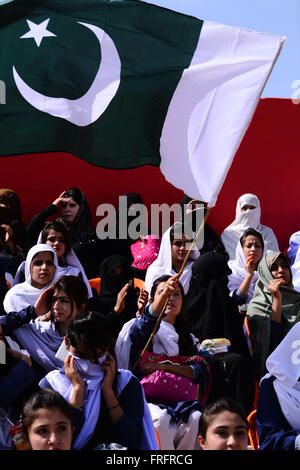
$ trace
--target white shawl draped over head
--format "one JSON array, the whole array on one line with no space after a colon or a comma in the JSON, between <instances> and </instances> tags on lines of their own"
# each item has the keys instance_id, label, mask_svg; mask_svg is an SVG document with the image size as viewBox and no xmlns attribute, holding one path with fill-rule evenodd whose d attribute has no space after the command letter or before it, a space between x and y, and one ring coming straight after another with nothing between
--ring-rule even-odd
<instances>
[{"instance_id":1,"label":"white shawl draped over head","mask_svg":"<svg viewBox=\"0 0 300 470\"><path fill-rule=\"evenodd\" d=\"M177 273L172 266L172 256L171 247L170 232L173 226L170 226L163 235L158 256L156 260L151 264L147 270L145 280L146 291L150 294L151 290L153 284L156 279L163 275L173 275ZM198 248L195 246L193 250L191 251L189 259L181 275L179 280L183 287L185 294L187 293L192 272L191 271L192 265L194 260L198 258L200 255Z\"/></svg>"},{"instance_id":2,"label":"white shawl draped over head","mask_svg":"<svg viewBox=\"0 0 300 470\"><path fill-rule=\"evenodd\" d=\"M99 417L101 406L101 389L102 383L105 373L100 366L106 358L106 355L98 359L98 364L94 364L88 360L75 357L75 366L84 380L85 381L84 410L85 419L84 424L77 437L72 448L79 450L83 448L88 442L92 436ZM157 442L150 412L143 393L144 405L143 430L143 434L141 442L141 450L158 450ZM63 369L59 370L55 370L47 374L46 377L52 388L58 392L69 402L71 398L73 390L73 385L65 375ZM131 372L127 370L118 370L116 390L117 398L129 382L132 376Z\"/></svg>"},{"instance_id":3,"label":"white shawl draped over head","mask_svg":"<svg viewBox=\"0 0 300 470\"><path fill-rule=\"evenodd\" d=\"M29 305L34 305L41 293L48 288L48 287L56 282L58 274L58 263L56 254L54 250L51 246L44 244L37 244L30 249L27 255L25 263L25 282L15 285L10 289L8 291L4 299L3 306L4 304L4 310L8 313L13 311L17 312L25 308ZM40 289L36 288L31 285L31 280L30 267L33 257L38 253L48 251L53 254L55 269L54 276L50 283L49 283Z\"/></svg>"},{"instance_id":4,"label":"white shawl draped over head","mask_svg":"<svg viewBox=\"0 0 300 470\"><path fill-rule=\"evenodd\" d=\"M291 266L292 265L293 265L295 261L296 256L300 246L300 231L297 231L290 236L289 243L289 247L287 251L287 257L289 258Z\"/></svg>"},{"instance_id":5,"label":"white shawl draped over head","mask_svg":"<svg viewBox=\"0 0 300 470\"><path fill-rule=\"evenodd\" d=\"M295 289L295 290L300 291L300 244L299 246L295 256L294 262L291 266L291 268L293 279L293 285Z\"/></svg>"},{"instance_id":6,"label":"white shawl draped over head","mask_svg":"<svg viewBox=\"0 0 300 470\"><path fill-rule=\"evenodd\" d=\"M240 240L237 245L236 250L235 259L228 262L228 264L233 273L228 276L228 286L231 296L234 291L238 289L241 284L244 280L247 274L247 272L244 266L245 260L245 256L242 245L241 245ZM249 303L253 296L255 287L258 277L257 271L255 271L249 287L247 299L246 303ZM264 248L263 252L262 257L267 253L267 249L264 244Z\"/></svg>"},{"instance_id":7,"label":"white shawl draped over head","mask_svg":"<svg viewBox=\"0 0 300 470\"><path fill-rule=\"evenodd\" d=\"M260 223L261 213L260 201L256 195L249 193L243 195L238 199L236 207L236 216L234 221L225 229L221 235L221 239L229 256L230 261L235 258L236 248L240 238L246 229L250 228L250 227L260 232L263 237L266 249L272 251L279 251L277 239L272 229ZM250 205L256 207L253 209L242 212L242 208L246 205Z\"/></svg>"},{"instance_id":8,"label":"white shawl draped over head","mask_svg":"<svg viewBox=\"0 0 300 470\"><path fill-rule=\"evenodd\" d=\"M275 350L271 354L266 361L266 366L268 373L261 379L263 380L271 376L275 377L273 384L283 414L293 429L300 430L300 348L300 322L297 322L290 330Z\"/></svg>"}]
</instances>

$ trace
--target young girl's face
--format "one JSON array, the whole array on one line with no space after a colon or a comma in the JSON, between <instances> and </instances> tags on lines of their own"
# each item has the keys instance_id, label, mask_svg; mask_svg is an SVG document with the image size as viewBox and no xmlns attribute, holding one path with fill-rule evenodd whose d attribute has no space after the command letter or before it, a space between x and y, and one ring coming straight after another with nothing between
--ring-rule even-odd
<instances>
[{"instance_id":1,"label":"young girl's face","mask_svg":"<svg viewBox=\"0 0 300 470\"><path fill-rule=\"evenodd\" d=\"M62 203L62 210L61 214L63 219L67 222L69 223L73 223L75 219L80 207L75 201L72 197L68 198L70 199L69 203L65 202Z\"/></svg>"},{"instance_id":2,"label":"young girl's face","mask_svg":"<svg viewBox=\"0 0 300 470\"><path fill-rule=\"evenodd\" d=\"M56 289L53 294L51 302L51 311L56 321L64 323L71 320L71 318L77 315L80 311L76 304L64 290L60 290Z\"/></svg>"},{"instance_id":3,"label":"young girl's face","mask_svg":"<svg viewBox=\"0 0 300 470\"><path fill-rule=\"evenodd\" d=\"M263 255L263 248L259 239L259 238L253 235L249 235L244 239L243 246L243 250L245 257L246 258L252 255L255 266L257 266Z\"/></svg>"},{"instance_id":4,"label":"young girl's face","mask_svg":"<svg viewBox=\"0 0 300 470\"><path fill-rule=\"evenodd\" d=\"M58 259L59 259L64 255L66 248L64 237L62 233L54 230L50 229L46 240L46 244L51 246L55 251Z\"/></svg>"},{"instance_id":5,"label":"young girl's face","mask_svg":"<svg viewBox=\"0 0 300 470\"><path fill-rule=\"evenodd\" d=\"M52 252L47 251L43 251L36 254L33 258L30 265L31 285L36 288L40 289L51 282L54 276L55 272L55 266Z\"/></svg>"},{"instance_id":6,"label":"young girl's face","mask_svg":"<svg viewBox=\"0 0 300 470\"><path fill-rule=\"evenodd\" d=\"M171 317L175 317L181 312L183 299L181 291L179 285L178 287L174 293L170 297L164 313L165 313L165 315L164 320L165 320ZM158 284L154 297L160 295L163 291L166 283L162 282Z\"/></svg>"},{"instance_id":7,"label":"young girl's face","mask_svg":"<svg viewBox=\"0 0 300 470\"><path fill-rule=\"evenodd\" d=\"M45 409L47 408L41 408L36 413L34 420L28 429L28 436L30 444L32 450L71 450L72 436L73 431L71 421L57 408Z\"/></svg>"},{"instance_id":8,"label":"young girl's face","mask_svg":"<svg viewBox=\"0 0 300 470\"><path fill-rule=\"evenodd\" d=\"M203 450L247 450L248 442L248 432L246 424L238 414L227 411L224 411L215 416L208 426L205 439L199 436L199 443Z\"/></svg>"},{"instance_id":9,"label":"young girl's face","mask_svg":"<svg viewBox=\"0 0 300 470\"><path fill-rule=\"evenodd\" d=\"M172 262L174 265L183 263L187 254L190 244L191 246L191 241L184 237L179 239L174 239L171 244L171 250Z\"/></svg>"},{"instance_id":10,"label":"young girl's face","mask_svg":"<svg viewBox=\"0 0 300 470\"><path fill-rule=\"evenodd\" d=\"M285 282L282 283L285 285L289 283L291 278L291 275L289 266L285 260L284 258L280 257L272 264L271 269L271 273L274 279L281 279Z\"/></svg>"}]
</instances>

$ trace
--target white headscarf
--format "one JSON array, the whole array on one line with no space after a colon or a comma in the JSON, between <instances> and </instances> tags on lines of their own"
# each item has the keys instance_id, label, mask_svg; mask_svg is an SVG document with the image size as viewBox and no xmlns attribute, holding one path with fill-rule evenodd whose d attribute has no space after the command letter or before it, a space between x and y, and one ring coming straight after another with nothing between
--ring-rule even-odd
<instances>
[{"instance_id":1,"label":"white headscarf","mask_svg":"<svg viewBox=\"0 0 300 470\"><path fill-rule=\"evenodd\" d=\"M291 268L293 279L293 285L295 289L295 290L300 291L300 246L299 246L297 251L293 265L292 264Z\"/></svg>"},{"instance_id":2,"label":"white headscarf","mask_svg":"<svg viewBox=\"0 0 300 470\"><path fill-rule=\"evenodd\" d=\"M300 231L297 231L290 236L289 243L289 248L287 251L287 255L290 261L291 266L295 261L296 256L300 246Z\"/></svg>"},{"instance_id":3,"label":"white headscarf","mask_svg":"<svg viewBox=\"0 0 300 470\"><path fill-rule=\"evenodd\" d=\"M156 279L163 275L173 275L177 273L172 267L172 256L171 247L170 232L173 226L170 226L163 235L158 256L156 260L151 264L147 270L145 280L146 291L150 294L153 283ZM198 258L200 255L198 248L196 246L191 252L189 260L187 263L179 280L184 290L185 294L187 293L192 272L191 271L192 265L194 260Z\"/></svg>"},{"instance_id":4,"label":"white headscarf","mask_svg":"<svg viewBox=\"0 0 300 470\"><path fill-rule=\"evenodd\" d=\"M44 244L37 244L30 249L27 255L25 263L25 281L12 287L12 288L8 290L3 302L4 310L8 313L13 311L17 312L25 308L29 305L34 305L40 294L50 286L56 282L58 270L58 263L56 254L54 250L51 246ZM49 283L40 289L36 288L31 285L31 281L30 266L33 258L36 254L47 250L53 254L55 269L54 276L50 283Z\"/></svg>"},{"instance_id":5,"label":"white headscarf","mask_svg":"<svg viewBox=\"0 0 300 470\"><path fill-rule=\"evenodd\" d=\"M269 373L265 375L262 379L263 380L271 376L275 377L273 384L283 414L293 429L300 430L300 383L298 380L300 377L300 324L298 321L290 330L278 346L271 354L266 361L266 367Z\"/></svg>"},{"instance_id":6,"label":"white headscarf","mask_svg":"<svg viewBox=\"0 0 300 470\"><path fill-rule=\"evenodd\" d=\"M228 264L233 273L228 276L228 286L231 296L235 290L237 290L244 280L247 274L244 264L245 264L245 256L242 245L238 242L236 249L235 259L228 262ZM253 296L255 287L258 277L257 271L255 271L249 287L246 303L249 303ZM268 252L264 244L264 248L262 257Z\"/></svg>"},{"instance_id":7,"label":"white headscarf","mask_svg":"<svg viewBox=\"0 0 300 470\"><path fill-rule=\"evenodd\" d=\"M81 273L82 280L85 282L88 292L88 298L94 297L92 291L84 269L81 264L72 247L70 251L67 255L64 255L64 259L66 263L66 266L62 266L58 265L58 270L57 279L64 275L70 275L77 276ZM25 261L19 265L13 281L12 286L20 283L21 274L24 270ZM37 243L41 245L42 232L40 232Z\"/></svg>"},{"instance_id":8,"label":"white headscarf","mask_svg":"<svg viewBox=\"0 0 300 470\"><path fill-rule=\"evenodd\" d=\"M238 199L236 207L236 216L234 221L225 229L221 235L221 239L229 256L230 260L234 259L238 242L244 231L250 227L258 231L262 234L264 241L267 250L274 251L279 251L278 242L272 229L260 223L261 213L260 201L256 195L249 193L243 195ZM250 205L256 208L242 212L242 208L246 205Z\"/></svg>"}]
</instances>

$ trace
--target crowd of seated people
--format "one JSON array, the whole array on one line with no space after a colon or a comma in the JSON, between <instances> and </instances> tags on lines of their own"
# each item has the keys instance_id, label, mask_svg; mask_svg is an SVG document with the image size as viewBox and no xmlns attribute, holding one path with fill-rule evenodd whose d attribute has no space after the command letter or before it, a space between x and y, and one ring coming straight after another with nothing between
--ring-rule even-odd
<instances>
[{"instance_id":1,"label":"crowd of seated people","mask_svg":"<svg viewBox=\"0 0 300 470\"><path fill-rule=\"evenodd\" d=\"M295 450L300 448L300 428L296 419L300 406L298 385L300 376L299 360L284 368L282 364L297 337L300 314L300 237L296 233L291 235L289 249L281 253L273 230L260 223L260 200L254 194L244 194L238 199L235 220L219 236L206 222L201 247L193 246L198 211L206 212L205 204L185 195L180 202L181 216L161 234L152 234L143 226L138 236L121 237L119 224L123 217L115 219L114 240L98 238L86 195L79 188L73 187L64 191L45 208L36 208L36 215L25 225L22 219L21 200L14 190L0 189L0 449L62 450L245 450L250 448L248 416L256 411L258 449ZM134 205L143 203L141 194L126 192L127 203L116 211L126 211L126 231L134 218ZM43 435L38 431L43 422Z\"/></svg>"}]
</instances>

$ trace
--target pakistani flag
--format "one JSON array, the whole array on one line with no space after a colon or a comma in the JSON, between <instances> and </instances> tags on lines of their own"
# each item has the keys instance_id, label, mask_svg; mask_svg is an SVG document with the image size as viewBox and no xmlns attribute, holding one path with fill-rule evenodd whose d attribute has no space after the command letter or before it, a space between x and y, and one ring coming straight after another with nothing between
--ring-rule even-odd
<instances>
[{"instance_id":1,"label":"pakistani flag","mask_svg":"<svg viewBox=\"0 0 300 470\"><path fill-rule=\"evenodd\" d=\"M39 152L68 152L94 165L112 169L128 169L146 165L157 165L169 182L189 195L213 206L241 140L250 122L266 82L285 39L270 35L208 22L136 0L16 0L0 4L0 144L0 156L6 156Z\"/></svg>"}]
</instances>

